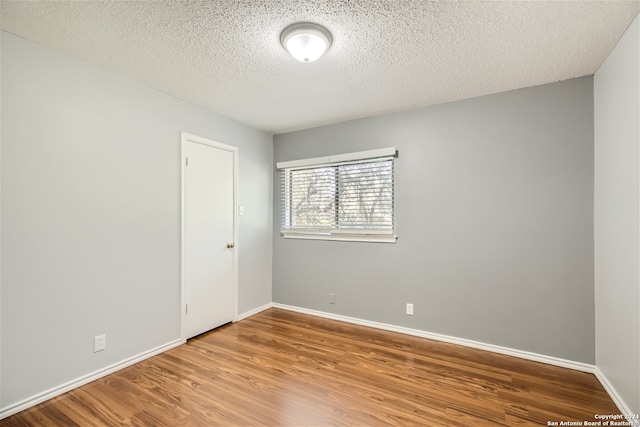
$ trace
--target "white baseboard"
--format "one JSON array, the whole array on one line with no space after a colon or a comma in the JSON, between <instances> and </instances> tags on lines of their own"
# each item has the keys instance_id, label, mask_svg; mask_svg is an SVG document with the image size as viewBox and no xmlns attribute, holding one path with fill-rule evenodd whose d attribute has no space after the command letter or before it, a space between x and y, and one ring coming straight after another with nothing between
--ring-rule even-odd
<instances>
[{"instance_id":1,"label":"white baseboard","mask_svg":"<svg viewBox=\"0 0 640 427\"><path fill-rule=\"evenodd\" d=\"M424 331L394 325L371 321L330 313L277 303L273 303L273 307L350 323L425 338L464 346L534 361L590 373L595 373L595 366L590 364L530 352L491 344Z\"/></svg>"},{"instance_id":2,"label":"white baseboard","mask_svg":"<svg viewBox=\"0 0 640 427\"><path fill-rule=\"evenodd\" d=\"M273 303L268 303L261 306L238 315L236 321L238 321L242 320L259 313L263 311L273 307Z\"/></svg>"},{"instance_id":3,"label":"white baseboard","mask_svg":"<svg viewBox=\"0 0 640 427\"><path fill-rule=\"evenodd\" d=\"M609 395L618 408L621 414L633 414L633 413L604 374L597 366L594 373L596 377L602 385L605 390ZM616 420L619 421L628 421L633 422L635 426L640 427L640 420L636 419L631 419L627 420L623 419L624 420Z\"/></svg>"},{"instance_id":4,"label":"white baseboard","mask_svg":"<svg viewBox=\"0 0 640 427\"><path fill-rule=\"evenodd\" d=\"M178 339L142 353L101 369L88 374L76 379L33 396L16 403L0 409L0 420L62 394L103 377L117 371L183 344L182 340Z\"/></svg>"}]
</instances>

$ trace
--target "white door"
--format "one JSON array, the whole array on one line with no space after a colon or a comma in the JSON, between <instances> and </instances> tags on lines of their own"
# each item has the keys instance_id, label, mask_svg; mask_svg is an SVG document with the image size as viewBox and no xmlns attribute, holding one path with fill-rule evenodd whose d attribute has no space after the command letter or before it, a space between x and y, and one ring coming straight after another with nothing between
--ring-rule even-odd
<instances>
[{"instance_id":1,"label":"white door","mask_svg":"<svg viewBox=\"0 0 640 427\"><path fill-rule=\"evenodd\" d=\"M183 279L183 338L187 339L234 320L236 314L235 227L235 184L237 148L229 146L189 135L183 134Z\"/></svg>"}]
</instances>

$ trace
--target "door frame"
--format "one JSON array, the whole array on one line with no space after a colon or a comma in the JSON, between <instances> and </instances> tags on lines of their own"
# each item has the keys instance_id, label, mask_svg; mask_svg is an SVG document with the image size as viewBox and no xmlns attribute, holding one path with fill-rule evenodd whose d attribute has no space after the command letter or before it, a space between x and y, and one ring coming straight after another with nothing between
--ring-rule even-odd
<instances>
[{"instance_id":1,"label":"door frame","mask_svg":"<svg viewBox=\"0 0 640 427\"><path fill-rule=\"evenodd\" d=\"M238 246L238 147L229 145L205 138L190 134L185 132L181 132L181 257L180 261L181 269L180 315L181 321L181 342L185 343L187 338L185 330L186 320L186 247L185 217L186 197L186 146L188 142L192 142L231 152L233 156L233 242L235 246L233 250L232 258L233 258L232 264L233 276L232 282L233 290L233 317L232 321L236 323L238 316L238 255L237 257Z\"/></svg>"}]
</instances>

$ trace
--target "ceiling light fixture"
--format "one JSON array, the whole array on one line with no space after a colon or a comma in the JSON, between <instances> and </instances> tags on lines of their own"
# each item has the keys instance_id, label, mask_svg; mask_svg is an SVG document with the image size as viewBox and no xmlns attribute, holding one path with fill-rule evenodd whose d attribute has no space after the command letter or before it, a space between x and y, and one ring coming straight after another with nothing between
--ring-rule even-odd
<instances>
[{"instance_id":1,"label":"ceiling light fixture","mask_svg":"<svg viewBox=\"0 0 640 427\"><path fill-rule=\"evenodd\" d=\"M332 37L330 32L325 28L317 24L306 22L292 24L283 30L280 39L281 43L295 59L306 63L315 61L324 54L324 52L332 45Z\"/></svg>"}]
</instances>

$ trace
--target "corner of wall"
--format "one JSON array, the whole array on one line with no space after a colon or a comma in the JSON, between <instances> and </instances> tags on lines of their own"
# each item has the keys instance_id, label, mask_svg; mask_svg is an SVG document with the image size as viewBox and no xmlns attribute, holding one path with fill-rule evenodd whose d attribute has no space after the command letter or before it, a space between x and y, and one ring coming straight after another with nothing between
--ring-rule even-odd
<instances>
[{"instance_id":1,"label":"corner of wall","mask_svg":"<svg viewBox=\"0 0 640 427\"><path fill-rule=\"evenodd\" d=\"M637 16L594 76L594 257L596 329L596 358L597 374L620 408L628 413L640 413L640 306L640 48L640 17Z\"/></svg>"}]
</instances>

